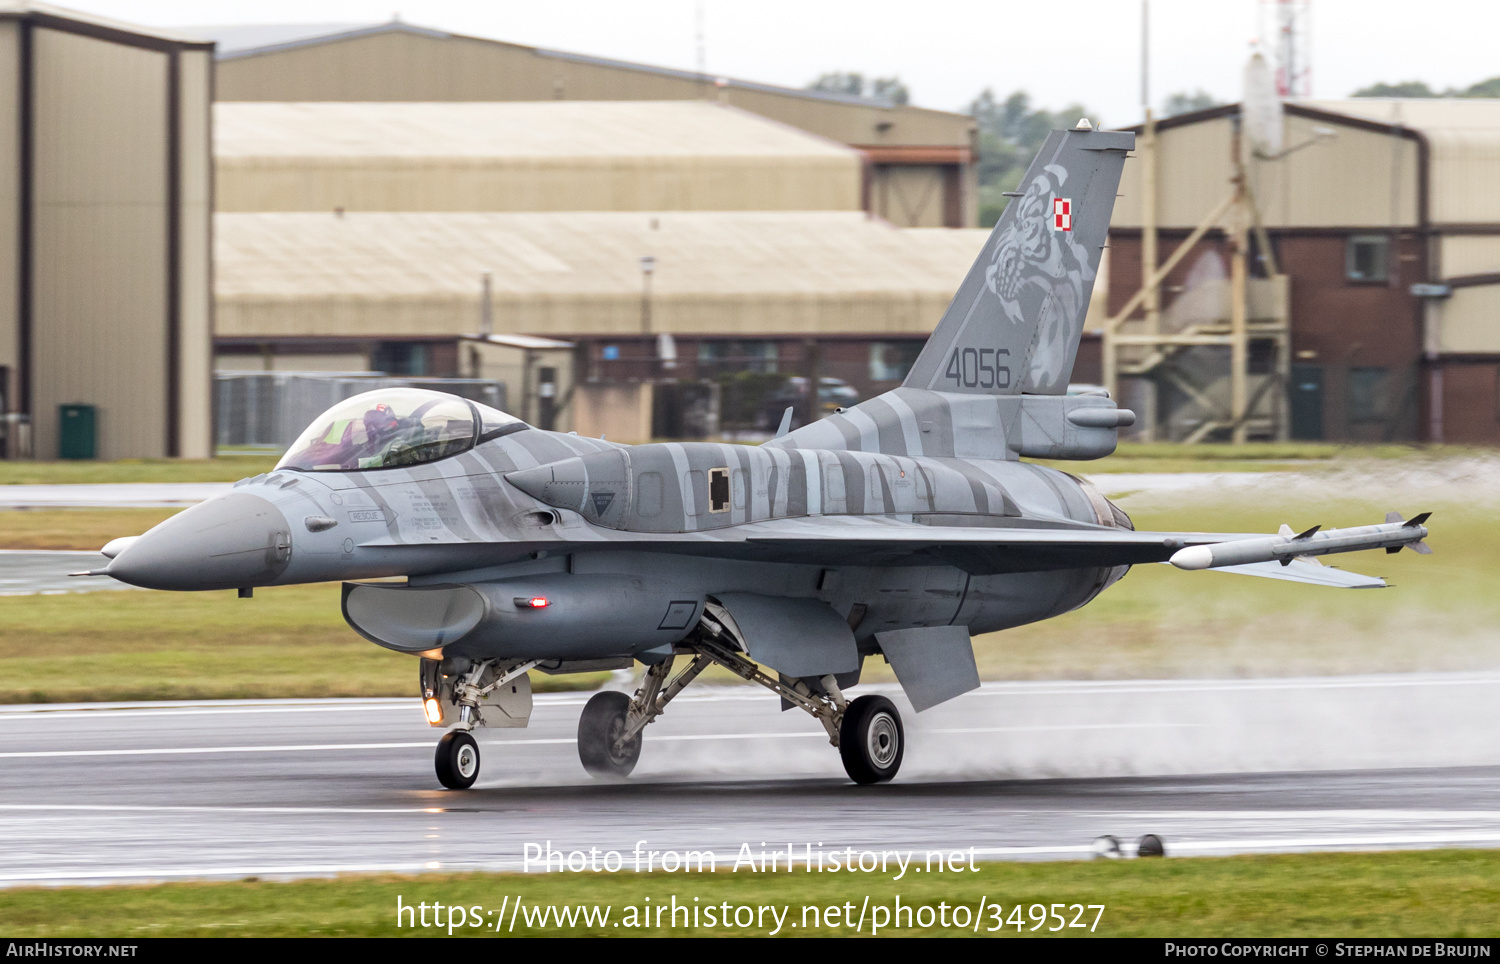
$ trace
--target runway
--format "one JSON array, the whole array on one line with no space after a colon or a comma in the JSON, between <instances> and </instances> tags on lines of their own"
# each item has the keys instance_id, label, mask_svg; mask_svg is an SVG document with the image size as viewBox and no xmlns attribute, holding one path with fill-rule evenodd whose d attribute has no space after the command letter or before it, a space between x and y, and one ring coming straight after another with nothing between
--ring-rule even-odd
<instances>
[{"instance_id":1,"label":"runway","mask_svg":"<svg viewBox=\"0 0 1500 964\"><path fill-rule=\"evenodd\" d=\"M871 850L973 850L977 860L1082 858L1101 833L1129 842L1150 831L1166 839L1169 855L1500 845L1500 673L1261 680L995 683L918 716L889 688L906 719L908 743L903 771L891 785L850 785L819 727L799 712L779 713L776 698L739 687L689 689L648 732L639 767L628 783L600 784L585 776L572 745L585 694L538 695L530 729L484 732L482 781L472 792L443 792L432 775L433 732L422 722L416 699L4 706L0 718L0 882L6 886L190 878L299 877L351 872L522 869L527 842L569 851L710 850L728 860L742 846Z\"/></svg>"},{"instance_id":2,"label":"runway","mask_svg":"<svg viewBox=\"0 0 1500 964\"><path fill-rule=\"evenodd\" d=\"M0 596L15 595L50 594L135 588L114 579L71 577L69 573L101 567L108 562L99 552L82 551L20 550L0 550Z\"/></svg>"}]
</instances>

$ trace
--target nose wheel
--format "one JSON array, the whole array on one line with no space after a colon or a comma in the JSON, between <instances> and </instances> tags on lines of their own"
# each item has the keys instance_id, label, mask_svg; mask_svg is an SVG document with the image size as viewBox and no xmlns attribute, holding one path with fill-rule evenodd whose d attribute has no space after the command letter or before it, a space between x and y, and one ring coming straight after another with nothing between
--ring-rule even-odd
<instances>
[{"instance_id":1,"label":"nose wheel","mask_svg":"<svg viewBox=\"0 0 1500 964\"><path fill-rule=\"evenodd\" d=\"M858 784L870 784L892 780L900 768L904 751L904 732L899 713L893 703L885 697L869 695L860 697L849 704L840 726L839 749L847 774Z\"/></svg>"},{"instance_id":2,"label":"nose wheel","mask_svg":"<svg viewBox=\"0 0 1500 964\"><path fill-rule=\"evenodd\" d=\"M435 768L439 782L448 789L468 789L475 783L480 769L480 755L477 743L470 733L462 730L456 730L447 733L441 738L436 749Z\"/></svg>"}]
</instances>

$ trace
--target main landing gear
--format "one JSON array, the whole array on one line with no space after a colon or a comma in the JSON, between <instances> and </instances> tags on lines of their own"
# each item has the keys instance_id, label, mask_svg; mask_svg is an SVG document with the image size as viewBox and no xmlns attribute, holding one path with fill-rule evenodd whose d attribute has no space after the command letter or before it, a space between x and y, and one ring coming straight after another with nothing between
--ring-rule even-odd
<instances>
[{"instance_id":1,"label":"main landing gear","mask_svg":"<svg viewBox=\"0 0 1500 964\"><path fill-rule=\"evenodd\" d=\"M649 667L634 697L617 692L598 692L587 703L579 719L577 741L579 756L586 771L598 778L621 779L629 775L639 760L644 729L665 711L670 702L712 664L721 665L743 679L774 691L786 703L801 709L822 723L831 745L838 749L848 776L859 785L889 781L898 773L904 753L904 730L898 710L888 698L870 695L847 701L833 675L801 679L770 675L744 655L734 635L709 607L695 632L665 659ZM439 740L434 761L438 781L447 789L470 789L480 772L480 749L470 730L477 726L524 726L531 712L530 690L524 674L538 663L490 660L463 663L449 672L436 661L425 661L423 675L424 708L432 725L454 727ZM679 655L692 660L673 677ZM457 708L457 720L448 715Z\"/></svg>"},{"instance_id":2,"label":"main landing gear","mask_svg":"<svg viewBox=\"0 0 1500 964\"><path fill-rule=\"evenodd\" d=\"M827 731L831 745L839 749L848 776L859 785L890 781L900 768L904 751L904 731L898 710L890 700L880 696L864 696L848 702L831 674L820 678L813 687L803 680L771 676L731 646L731 634L710 614L704 614L698 634L681 644L674 655L648 668L640 688L631 699L619 692L599 692L588 701L579 720L578 747L583 768L598 778L623 778L633 770L640 755L643 729L664 712L668 704L709 665L717 663L747 681L762 685L817 719ZM671 675L677 654L691 656L693 661L673 679Z\"/></svg>"}]
</instances>

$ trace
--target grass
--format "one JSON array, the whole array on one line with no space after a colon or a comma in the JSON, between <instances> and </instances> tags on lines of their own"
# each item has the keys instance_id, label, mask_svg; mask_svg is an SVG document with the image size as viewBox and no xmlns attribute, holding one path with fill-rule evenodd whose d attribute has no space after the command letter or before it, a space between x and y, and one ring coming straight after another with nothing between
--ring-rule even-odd
<instances>
[{"instance_id":1,"label":"grass","mask_svg":"<svg viewBox=\"0 0 1500 964\"><path fill-rule=\"evenodd\" d=\"M1237 447L1219 444L1123 443L1112 457L1089 462L1039 461L1044 464L1076 473L1121 472L1261 471L1316 467L1355 460L1424 460L1492 453L1492 449L1406 444L1365 445L1304 442L1254 443ZM280 457L277 453L231 450L209 460L167 459L135 459L115 461L0 461L0 484L231 482L271 470Z\"/></svg>"},{"instance_id":2,"label":"grass","mask_svg":"<svg viewBox=\"0 0 1500 964\"><path fill-rule=\"evenodd\" d=\"M140 534L181 510L177 509L121 508L68 508L0 511L0 549L53 550L96 550L112 539L121 536Z\"/></svg>"},{"instance_id":3,"label":"grass","mask_svg":"<svg viewBox=\"0 0 1500 964\"><path fill-rule=\"evenodd\" d=\"M1405 444L1345 444L1310 442L1252 443L1240 446L1205 443L1190 445L1167 443L1127 443L1120 444L1115 453L1103 459L1084 462L1047 460L1031 460L1061 470L1084 475L1119 472L1142 472L1161 473L1229 471L1237 472L1294 471L1315 471L1355 462L1395 463L1426 462L1459 457L1494 455L1494 449L1456 446Z\"/></svg>"},{"instance_id":4,"label":"grass","mask_svg":"<svg viewBox=\"0 0 1500 964\"><path fill-rule=\"evenodd\" d=\"M975 639L976 657L984 679L1238 677L1490 669L1500 665L1500 596L1490 591L1490 575L1500 570L1500 511L1482 485L1444 489L1422 469L1415 474L1337 473L1298 488L1228 490L1230 494L1188 497L1141 494L1121 500L1140 528L1273 532L1282 520L1300 529L1314 522L1344 526L1380 521L1388 508L1433 509L1433 555L1357 553L1331 560L1352 570L1390 577L1394 589L1357 592L1209 572L1181 572L1163 565L1139 566L1086 607L1058 618ZM194 595L118 590L71 595L0 597L0 702L268 697L407 696L414 692L415 661L381 649L356 636L342 621L336 585L264 588L246 602L227 592ZM142 532L171 510L75 510L0 513L0 548L96 548L115 536ZM537 677L537 688L589 687L605 677ZM866 679L885 682L894 678L883 661L869 660ZM1385 487L1347 484L1347 478L1391 478ZM728 674L709 672L704 682L730 682ZM1317 491L1338 491L1338 498L1313 498Z\"/></svg>"},{"instance_id":5,"label":"grass","mask_svg":"<svg viewBox=\"0 0 1500 964\"><path fill-rule=\"evenodd\" d=\"M210 482L231 482L272 470L280 455L257 453L224 455L213 459L131 459L115 461L64 460L52 461L0 461L0 484L162 483L179 482L203 483Z\"/></svg>"},{"instance_id":6,"label":"grass","mask_svg":"<svg viewBox=\"0 0 1500 964\"><path fill-rule=\"evenodd\" d=\"M234 592L172 593L141 591L103 591L74 594L0 597L0 703L263 698L303 698L416 695L418 663L414 658L377 647L357 635L342 621L337 583L260 589L252 600L238 600ZM558 676L532 675L537 691L596 688L609 674Z\"/></svg>"},{"instance_id":7,"label":"grass","mask_svg":"<svg viewBox=\"0 0 1500 964\"><path fill-rule=\"evenodd\" d=\"M644 873L519 875L481 874L346 878L289 882L176 883L151 886L0 890L0 919L14 938L204 936L429 936L446 930L396 927L397 898L407 905L439 903L474 908L492 929L503 902L527 905L609 905L612 914L605 926L529 926L519 914L513 936L764 935L773 929L772 919L748 928L669 927L617 926L633 908L672 903L787 908L782 936L854 934L853 923L829 926L822 916L828 906L849 904L856 919L863 906L892 908L897 897L936 919L940 903L973 909L986 898L980 935L993 924L989 905L999 903L1006 919L1018 905L1028 929L1032 905L1064 904L1065 920L1080 919L1072 905L1106 905L1093 935L1112 937L1493 937L1500 934L1500 851L1471 850L1360 854L1309 854L1154 860L984 864L962 875L910 874L899 882L881 874ZM889 926L882 936L975 933L970 928ZM493 930L460 926L453 933L484 937ZM1086 937L1088 929L1064 928L1061 935ZM805 905L819 907L819 917L802 918ZM995 934L1016 937L1018 927L1008 924ZM870 934L871 912L858 933ZM1086 910L1080 920L1091 923L1096 912ZM1049 919L1035 934L1046 936Z\"/></svg>"}]
</instances>

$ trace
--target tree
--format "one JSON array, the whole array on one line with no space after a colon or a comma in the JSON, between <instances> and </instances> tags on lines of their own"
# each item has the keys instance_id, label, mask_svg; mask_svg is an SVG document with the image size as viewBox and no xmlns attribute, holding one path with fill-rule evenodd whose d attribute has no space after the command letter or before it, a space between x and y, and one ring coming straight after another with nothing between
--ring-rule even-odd
<instances>
[{"instance_id":1,"label":"tree","mask_svg":"<svg viewBox=\"0 0 1500 964\"><path fill-rule=\"evenodd\" d=\"M1460 96L1471 98L1500 98L1500 77L1493 77L1472 85L1463 92Z\"/></svg>"},{"instance_id":2,"label":"tree","mask_svg":"<svg viewBox=\"0 0 1500 964\"><path fill-rule=\"evenodd\" d=\"M878 78L872 81L870 87L870 96L888 101L896 105L906 105L909 101L909 91L905 84L896 76L885 78Z\"/></svg>"},{"instance_id":3,"label":"tree","mask_svg":"<svg viewBox=\"0 0 1500 964\"><path fill-rule=\"evenodd\" d=\"M1015 91L1003 100L998 99L992 89L986 88L964 110L975 118L978 129L978 151L979 213L981 226L993 226L1008 201L1002 193L1015 190L1030 160L1054 128L1072 128L1080 118L1088 116L1088 112L1078 104L1056 111L1032 108L1029 96L1025 91Z\"/></svg>"},{"instance_id":4,"label":"tree","mask_svg":"<svg viewBox=\"0 0 1500 964\"><path fill-rule=\"evenodd\" d=\"M1163 117L1170 117L1220 106L1224 103L1202 89L1196 89L1191 93L1184 91L1174 93L1168 96L1163 105Z\"/></svg>"},{"instance_id":5,"label":"tree","mask_svg":"<svg viewBox=\"0 0 1500 964\"><path fill-rule=\"evenodd\" d=\"M822 74L808 85L808 89L823 92L840 94L859 97L863 95L865 83L863 75L857 72L836 71Z\"/></svg>"},{"instance_id":6,"label":"tree","mask_svg":"<svg viewBox=\"0 0 1500 964\"><path fill-rule=\"evenodd\" d=\"M1403 98L1429 98L1441 96L1430 88L1424 81L1404 81L1395 84L1377 83L1353 92L1352 97Z\"/></svg>"},{"instance_id":7,"label":"tree","mask_svg":"<svg viewBox=\"0 0 1500 964\"><path fill-rule=\"evenodd\" d=\"M1395 84L1377 83L1354 92L1353 97L1417 98L1500 98L1500 77L1494 77L1474 83L1465 89L1450 87L1441 91L1435 91L1422 81L1405 81Z\"/></svg>"},{"instance_id":8,"label":"tree","mask_svg":"<svg viewBox=\"0 0 1500 964\"><path fill-rule=\"evenodd\" d=\"M867 79L859 72L836 71L823 74L807 85L807 89L830 93L881 100L897 105L906 105L909 101L909 90L897 76Z\"/></svg>"}]
</instances>

